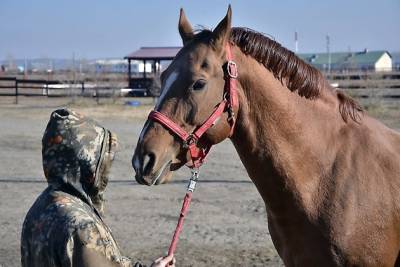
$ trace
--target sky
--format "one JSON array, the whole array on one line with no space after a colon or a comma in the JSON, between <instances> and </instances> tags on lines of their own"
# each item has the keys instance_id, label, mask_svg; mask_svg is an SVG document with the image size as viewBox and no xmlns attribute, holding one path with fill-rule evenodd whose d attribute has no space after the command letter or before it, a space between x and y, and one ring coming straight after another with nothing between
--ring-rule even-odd
<instances>
[{"instance_id":1,"label":"sky","mask_svg":"<svg viewBox=\"0 0 400 267\"><path fill-rule=\"evenodd\" d=\"M198 25L213 29L225 15L229 2L232 6L233 14L233 26L243 26L265 33L289 49L294 50L294 32L298 31L298 53L326 52L326 36L330 35L330 51L360 51L364 49L377 50L400 51L400 0L306 0L302 1L280 0L245 0L203 0L199 1L155 0L136 1L129 0L0 0L0 59L15 58L73 58L71 57L88 59L101 58L121 58L142 46L181 46L181 41L177 28L179 9L183 7L189 20L195 28Z\"/></svg>"}]
</instances>

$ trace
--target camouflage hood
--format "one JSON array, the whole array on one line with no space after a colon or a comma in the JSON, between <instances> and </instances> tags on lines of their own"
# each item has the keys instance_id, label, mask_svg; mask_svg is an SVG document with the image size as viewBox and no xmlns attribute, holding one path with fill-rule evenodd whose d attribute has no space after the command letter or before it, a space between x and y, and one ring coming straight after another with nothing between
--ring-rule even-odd
<instances>
[{"instance_id":1,"label":"camouflage hood","mask_svg":"<svg viewBox=\"0 0 400 267\"><path fill-rule=\"evenodd\" d=\"M110 153L111 141L111 132L101 126L96 122L77 113L68 109L60 109L52 112L42 140L42 147L43 167L45 175L49 185L55 189L59 189L76 195L93 207L92 200L99 194L99 190L104 190L108 180L104 182L102 172L104 172L105 158L108 159L105 155Z\"/></svg>"}]
</instances>

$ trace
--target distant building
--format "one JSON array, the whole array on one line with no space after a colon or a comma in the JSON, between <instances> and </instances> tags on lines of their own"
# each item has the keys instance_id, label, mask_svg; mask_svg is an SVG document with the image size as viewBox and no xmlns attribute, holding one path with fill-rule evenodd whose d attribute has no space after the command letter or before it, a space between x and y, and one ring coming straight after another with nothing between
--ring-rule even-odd
<instances>
[{"instance_id":1,"label":"distant building","mask_svg":"<svg viewBox=\"0 0 400 267\"><path fill-rule=\"evenodd\" d=\"M169 65L181 48L182 47L142 47L135 51L124 57L127 61L128 65L128 72L129 88L147 88L151 87L151 84L154 84L154 77L158 77L163 70ZM138 73L142 73L142 77L138 77L132 74Z\"/></svg>"},{"instance_id":2,"label":"distant building","mask_svg":"<svg viewBox=\"0 0 400 267\"><path fill-rule=\"evenodd\" d=\"M308 63L312 65L322 71L328 71L329 69L333 71L365 70L374 71L392 71L392 57L390 53L386 51L371 51L365 50L361 52L356 52L352 53L348 52L322 53L298 54L298 56Z\"/></svg>"},{"instance_id":3,"label":"distant building","mask_svg":"<svg viewBox=\"0 0 400 267\"><path fill-rule=\"evenodd\" d=\"M96 73L126 73L128 70L128 65L126 61L121 59L104 59L100 60L97 60L94 62L95 68Z\"/></svg>"},{"instance_id":4,"label":"distant building","mask_svg":"<svg viewBox=\"0 0 400 267\"><path fill-rule=\"evenodd\" d=\"M127 61L122 59L104 59L100 60L96 60L94 63L95 71L98 73L127 73L128 71L129 65ZM134 60L132 60L131 65L131 69L132 73L140 73L144 72L144 63L140 61ZM151 63L146 63L146 71L147 73L151 72L152 67Z\"/></svg>"},{"instance_id":5,"label":"distant building","mask_svg":"<svg viewBox=\"0 0 400 267\"><path fill-rule=\"evenodd\" d=\"M393 52L395 53L391 53L392 57L392 60L393 70L400 71L400 52Z\"/></svg>"},{"instance_id":6,"label":"distant building","mask_svg":"<svg viewBox=\"0 0 400 267\"><path fill-rule=\"evenodd\" d=\"M128 64L131 64L131 71L135 73L134 66L135 64L139 64L140 68L140 72L143 72L143 66L146 65L146 72L160 72L164 70L169 64L182 47L142 47L123 58L128 60ZM150 66L150 70L148 70L148 66Z\"/></svg>"},{"instance_id":7,"label":"distant building","mask_svg":"<svg viewBox=\"0 0 400 267\"><path fill-rule=\"evenodd\" d=\"M47 59L43 59L41 60L37 60L27 61L26 66L27 70L29 70L33 72L43 72L51 70L53 70L53 65L51 60Z\"/></svg>"}]
</instances>

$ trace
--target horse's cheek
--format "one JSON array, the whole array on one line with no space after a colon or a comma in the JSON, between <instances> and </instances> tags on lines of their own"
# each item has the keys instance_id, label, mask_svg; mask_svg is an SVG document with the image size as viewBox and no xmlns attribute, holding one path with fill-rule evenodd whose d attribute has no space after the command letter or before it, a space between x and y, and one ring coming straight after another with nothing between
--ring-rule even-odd
<instances>
[{"instance_id":1,"label":"horse's cheek","mask_svg":"<svg viewBox=\"0 0 400 267\"><path fill-rule=\"evenodd\" d=\"M206 136L209 142L213 144L216 144L221 142L227 138L229 138L228 137L230 133L230 127L225 116L221 116L216 124L206 132Z\"/></svg>"}]
</instances>

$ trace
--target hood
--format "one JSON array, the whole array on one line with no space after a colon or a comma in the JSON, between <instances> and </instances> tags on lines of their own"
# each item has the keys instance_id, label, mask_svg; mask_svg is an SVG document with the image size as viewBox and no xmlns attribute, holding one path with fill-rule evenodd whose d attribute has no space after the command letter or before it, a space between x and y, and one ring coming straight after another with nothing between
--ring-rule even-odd
<instances>
[{"instance_id":1,"label":"hood","mask_svg":"<svg viewBox=\"0 0 400 267\"><path fill-rule=\"evenodd\" d=\"M69 109L59 109L52 112L42 140L42 146L43 168L48 184L55 189L63 190L78 196L90 205L93 206L92 200L99 194L99 188L107 186L107 181L103 181L101 172L105 169L104 165L110 165L105 163L106 154L109 155L111 145L111 132L106 129L93 120Z\"/></svg>"}]
</instances>

